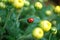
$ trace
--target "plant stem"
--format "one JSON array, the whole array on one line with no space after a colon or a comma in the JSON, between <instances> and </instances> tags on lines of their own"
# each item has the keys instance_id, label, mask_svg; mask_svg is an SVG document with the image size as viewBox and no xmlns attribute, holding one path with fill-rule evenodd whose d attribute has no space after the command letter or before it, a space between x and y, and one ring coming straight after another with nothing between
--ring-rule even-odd
<instances>
[{"instance_id":1,"label":"plant stem","mask_svg":"<svg viewBox=\"0 0 60 40\"><path fill-rule=\"evenodd\" d=\"M18 40L28 38L32 37L31 36L31 34L26 35L20 36L20 38L18 38Z\"/></svg>"},{"instance_id":2,"label":"plant stem","mask_svg":"<svg viewBox=\"0 0 60 40\"><path fill-rule=\"evenodd\" d=\"M51 39L52 33L49 35L49 40Z\"/></svg>"},{"instance_id":3,"label":"plant stem","mask_svg":"<svg viewBox=\"0 0 60 40\"><path fill-rule=\"evenodd\" d=\"M3 27L5 28L7 24L8 20L10 17L13 11L13 9L9 9L11 10L8 10L8 15L7 13L6 21ZM9 11L10 11L10 12L9 13Z\"/></svg>"}]
</instances>

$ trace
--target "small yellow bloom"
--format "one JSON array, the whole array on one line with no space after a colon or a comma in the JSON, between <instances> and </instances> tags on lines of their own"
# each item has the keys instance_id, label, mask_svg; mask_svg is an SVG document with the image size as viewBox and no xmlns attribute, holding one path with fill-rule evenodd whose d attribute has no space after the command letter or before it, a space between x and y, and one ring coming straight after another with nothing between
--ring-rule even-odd
<instances>
[{"instance_id":1,"label":"small yellow bloom","mask_svg":"<svg viewBox=\"0 0 60 40\"><path fill-rule=\"evenodd\" d=\"M29 6L30 4L30 2L25 0L24 3L25 6Z\"/></svg>"},{"instance_id":2,"label":"small yellow bloom","mask_svg":"<svg viewBox=\"0 0 60 40\"><path fill-rule=\"evenodd\" d=\"M40 24L39 24L42 29L47 32L48 31L51 29L51 25L52 25L49 21L45 20L43 21L41 21Z\"/></svg>"},{"instance_id":3,"label":"small yellow bloom","mask_svg":"<svg viewBox=\"0 0 60 40\"><path fill-rule=\"evenodd\" d=\"M50 16L51 14L52 16L52 11L50 10L46 10L46 15Z\"/></svg>"},{"instance_id":4,"label":"small yellow bloom","mask_svg":"<svg viewBox=\"0 0 60 40\"><path fill-rule=\"evenodd\" d=\"M42 9L43 6L40 2L36 2L35 5L36 8L38 9Z\"/></svg>"},{"instance_id":5,"label":"small yellow bloom","mask_svg":"<svg viewBox=\"0 0 60 40\"><path fill-rule=\"evenodd\" d=\"M54 10L56 13L60 13L60 6L56 6Z\"/></svg>"},{"instance_id":6,"label":"small yellow bloom","mask_svg":"<svg viewBox=\"0 0 60 40\"><path fill-rule=\"evenodd\" d=\"M24 1L22 0L15 0L13 4L14 7L17 8L22 8L24 5Z\"/></svg>"},{"instance_id":7,"label":"small yellow bloom","mask_svg":"<svg viewBox=\"0 0 60 40\"><path fill-rule=\"evenodd\" d=\"M1 2L0 3L0 8L6 8L6 7L5 3Z\"/></svg>"},{"instance_id":8,"label":"small yellow bloom","mask_svg":"<svg viewBox=\"0 0 60 40\"><path fill-rule=\"evenodd\" d=\"M57 28L56 27L52 27L51 30L53 35L54 33L54 35L57 34Z\"/></svg>"},{"instance_id":9,"label":"small yellow bloom","mask_svg":"<svg viewBox=\"0 0 60 40\"><path fill-rule=\"evenodd\" d=\"M33 37L38 38L36 39L41 39L44 35L44 33L42 29L38 27L34 29L32 33Z\"/></svg>"}]
</instances>

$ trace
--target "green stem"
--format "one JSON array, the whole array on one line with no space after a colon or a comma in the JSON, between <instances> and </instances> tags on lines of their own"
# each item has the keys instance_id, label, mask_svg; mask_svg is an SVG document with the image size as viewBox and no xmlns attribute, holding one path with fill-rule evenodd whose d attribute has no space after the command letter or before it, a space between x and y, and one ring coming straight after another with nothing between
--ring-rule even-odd
<instances>
[{"instance_id":1,"label":"green stem","mask_svg":"<svg viewBox=\"0 0 60 40\"><path fill-rule=\"evenodd\" d=\"M51 39L52 33L49 35L49 40Z\"/></svg>"},{"instance_id":2,"label":"green stem","mask_svg":"<svg viewBox=\"0 0 60 40\"><path fill-rule=\"evenodd\" d=\"M13 9L10 9L10 10L6 9L6 11L8 14L6 14L8 16L6 18L5 24L4 24L3 29L5 29L6 25L7 25L8 20L10 17L12 13ZM3 37L1 39L3 38ZM10 12L9 12L10 11ZM3 36L3 35L2 35Z\"/></svg>"},{"instance_id":3,"label":"green stem","mask_svg":"<svg viewBox=\"0 0 60 40\"><path fill-rule=\"evenodd\" d=\"M10 17L13 11L13 9L10 9L10 12L8 12L5 23L3 27L5 28L7 24L8 20Z\"/></svg>"},{"instance_id":4,"label":"green stem","mask_svg":"<svg viewBox=\"0 0 60 40\"><path fill-rule=\"evenodd\" d=\"M29 35L24 35L19 38L18 39L18 40L28 38L32 37L31 36L31 34L27 34Z\"/></svg>"}]
</instances>

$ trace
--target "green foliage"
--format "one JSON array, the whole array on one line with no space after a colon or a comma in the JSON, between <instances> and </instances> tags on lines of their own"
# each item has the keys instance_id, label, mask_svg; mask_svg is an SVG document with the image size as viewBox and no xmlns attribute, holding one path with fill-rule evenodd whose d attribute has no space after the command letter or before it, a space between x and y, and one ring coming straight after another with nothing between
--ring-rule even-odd
<instances>
[{"instance_id":1,"label":"green foliage","mask_svg":"<svg viewBox=\"0 0 60 40\"><path fill-rule=\"evenodd\" d=\"M3 2L6 4L6 8L4 9L0 8L0 40L38 40L36 39L32 36L32 32L34 28L38 27L38 23L42 20L49 20L53 25L51 26L55 26L57 28L58 32L56 35L51 34L51 32L50 31L45 33L43 38L39 40L59 40L60 38L60 16L59 16L53 11L53 7L50 5L46 6L45 3L42 2L43 6L44 7L40 10L38 10L34 7L34 3L38 1L34 0L35 1L29 0L27 0L31 3L30 6L21 8L22 9L17 9L12 6L12 4L11 4L4 0L5 1L0 1ZM48 16L45 14L46 10L51 10L52 11L52 15L50 16ZM28 18L34 18L34 22L33 23L29 23L27 22ZM53 24L52 21L56 20L54 21L56 21L56 25Z\"/></svg>"}]
</instances>

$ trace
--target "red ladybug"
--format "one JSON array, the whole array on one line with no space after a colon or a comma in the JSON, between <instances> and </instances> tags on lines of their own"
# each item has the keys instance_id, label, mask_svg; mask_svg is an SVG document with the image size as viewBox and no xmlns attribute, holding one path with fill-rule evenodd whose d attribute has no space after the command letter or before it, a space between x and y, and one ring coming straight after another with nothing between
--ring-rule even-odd
<instances>
[{"instance_id":1,"label":"red ladybug","mask_svg":"<svg viewBox=\"0 0 60 40\"><path fill-rule=\"evenodd\" d=\"M26 20L30 23L32 23L34 20L34 18L28 18L28 20Z\"/></svg>"}]
</instances>

